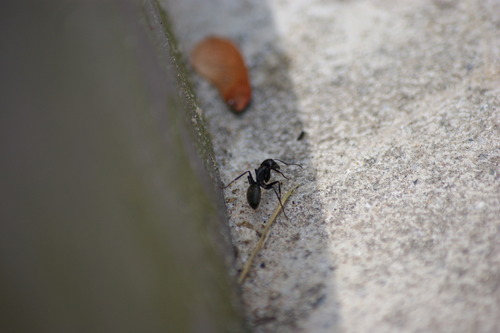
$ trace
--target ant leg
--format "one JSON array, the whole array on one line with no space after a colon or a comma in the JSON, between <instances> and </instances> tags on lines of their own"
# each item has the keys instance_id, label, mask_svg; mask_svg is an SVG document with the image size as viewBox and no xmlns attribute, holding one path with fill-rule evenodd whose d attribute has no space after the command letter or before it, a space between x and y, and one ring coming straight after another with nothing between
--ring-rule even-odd
<instances>
[{"instance_id":1,"label":"ant leg","mask_svg":"<svg viewBox=\"0 0 500 333\"><path fill-rule=\"evenodd\" d=\"M278 182L278 186L279 198L281 198L281 184L278 180L277 184Z\"/></svg>"},{"instance_id":2,"label":"ant leg","mask_svg":"<svg viewBox=\"0 0 500 333\"><path fill-rule=\"evenodd\" d=\"M273 160L276 160L286 165L293 165L301 167L299 168L304 168L299 164L286 162L282 160L276 158Z\"/></svg>"},{"instance_id":3,"label":"ant leg","mask_svg":"<svg viewBox=\"0 0 500 333\"><path fill-rule=\"evenodd\" d=\"M280 205L282 209L284 215L288 220L288 216L286 214L285 209L282 203L281 198L281 183L278 181L276 181L269 184L266 184L264 188L266 189L270 189L272 188L278 199ZM274 186L276 184L278 184L278 190L277 192Z\"/></svg>"},{"instance_id":4,"label":"ant leg","mask_svg":"<svg viewBox=\"0 0 500 333\"><path fill-rule=\"evenodd\" d=\"M251 178L252 176L250 171L246 171L240 175L233 180L227 185L221 188L225 189L231 185L236 181L246 174L248 173Z\"/></svg>"}]
</instances>

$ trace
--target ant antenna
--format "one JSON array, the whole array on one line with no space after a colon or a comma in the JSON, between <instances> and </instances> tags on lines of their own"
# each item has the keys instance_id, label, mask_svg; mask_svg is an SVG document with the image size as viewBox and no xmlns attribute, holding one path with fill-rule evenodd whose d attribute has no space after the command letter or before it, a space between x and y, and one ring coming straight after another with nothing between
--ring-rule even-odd
<instances>
[{"instance_id":1,"label":"ant antenna","mask_svg":"<svg viewBox=\"0 0 500 333\"><path fill-rule=\"evenodd\" d=\"M276 158L273 159L276 160L286 165L293 165L297 166L301 168L304 168L299 164L287 162L284 161ZM274 171L276 171L275 169Z\"/></svg>"},{"instance_id":2,"label":"ant antenna","mask_svg":"<svg viewBox=\"0 0 500 333\"><path fill-rule=\"evenodd\" d=\"M282 175L284 178L288 180L289 178L285 176L282 172L276 169L274 169L272 170Z\"/></svg>"}]
</instances>

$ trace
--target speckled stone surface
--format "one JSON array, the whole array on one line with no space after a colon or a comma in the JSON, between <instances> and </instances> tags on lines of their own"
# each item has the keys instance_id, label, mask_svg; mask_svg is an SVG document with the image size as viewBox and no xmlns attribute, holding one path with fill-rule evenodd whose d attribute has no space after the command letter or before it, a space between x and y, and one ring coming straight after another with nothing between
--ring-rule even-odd
<instances>
[{"instance_id":1,"label":"speckled stone surface","mask_svg":"<svg viewBox=\"0 0 500 333\"><path fill-rule=\"evenodd\" d=\"M283 166L282 191L301 184L286 206L289 221L280 215L242 290L248 317L256 332L500 332L500 32L500 0L428 1L308 1L163 0L162 4L170 13L182 51L187 55L194 44L209 33L230 37L241 47L249 66L254 93L251 107L240 117L229 112L214 88L193 73L202 112L211 133L223 183L227 183L246 170L254 170L266 157L301 163L305 169ZM259 237L253 228L260 229L278 202L271 190L263 193L261 206L255 212L245 203L246 182L243 178L225 191L233 239L238 255L236 269L241 268ZM296 140L302 131L306 132L303 140Z\"/></svg>"}]
</instances>

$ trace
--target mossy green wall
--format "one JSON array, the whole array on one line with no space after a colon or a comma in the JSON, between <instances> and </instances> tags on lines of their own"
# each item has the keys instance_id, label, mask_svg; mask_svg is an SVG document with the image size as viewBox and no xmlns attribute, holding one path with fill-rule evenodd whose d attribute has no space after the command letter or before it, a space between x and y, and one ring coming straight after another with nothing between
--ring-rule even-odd
<instances>
[{"instance_id":1,"label":"mossy green wall","mask_svg":"<svg viewBox=\"0 0 500 333\"><path fill-rule=\"evenodd\" d=\"M0 331L9 332L217 332L242 331L242 324L233 279L229 276L230 250L218 193L215 188L216 171L206 172L204 166L213 164L210 145L199 118L193 123L193 103L184 73L172 47L172 38L155 3L131 1L56 1L1 5L2 30L0 141L2 159L0 177L0 304L1 310Z\"/></svg>"}]
</instances>

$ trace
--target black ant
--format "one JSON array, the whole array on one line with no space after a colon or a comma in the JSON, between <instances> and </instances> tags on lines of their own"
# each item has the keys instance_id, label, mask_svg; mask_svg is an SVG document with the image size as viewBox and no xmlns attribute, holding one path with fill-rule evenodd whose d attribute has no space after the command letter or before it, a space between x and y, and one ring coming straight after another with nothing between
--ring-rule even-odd
<instances>
[{"instance_id":1,"label":"black ant","mask_svg":"<svg viewBox=\"0 0 500 333\"><path fill-rule=\"evenodd\" d=\"M261 188L268 190L273 189L278 199L286 219L287 217L281 199L281 184L279 181L269 182L271 175L271 170L281 174L285 179L289 179L280 171L280 167L275 160L276 160L286 165L294 165L302 168L301 165L293 163L288 163L278 159L266 159L261 164L259 168L255 170L256 181L253 179L251 171L246 171L237 177L227 185L223 189L228 187L243 176L248 173L248 177L247 177L249 185L247 192L247 200L249 204L253 209L257 209L261 200ZM278 184L278 190L277 192L274 186L274 185Z\"/></svg>"}]
</instances>

